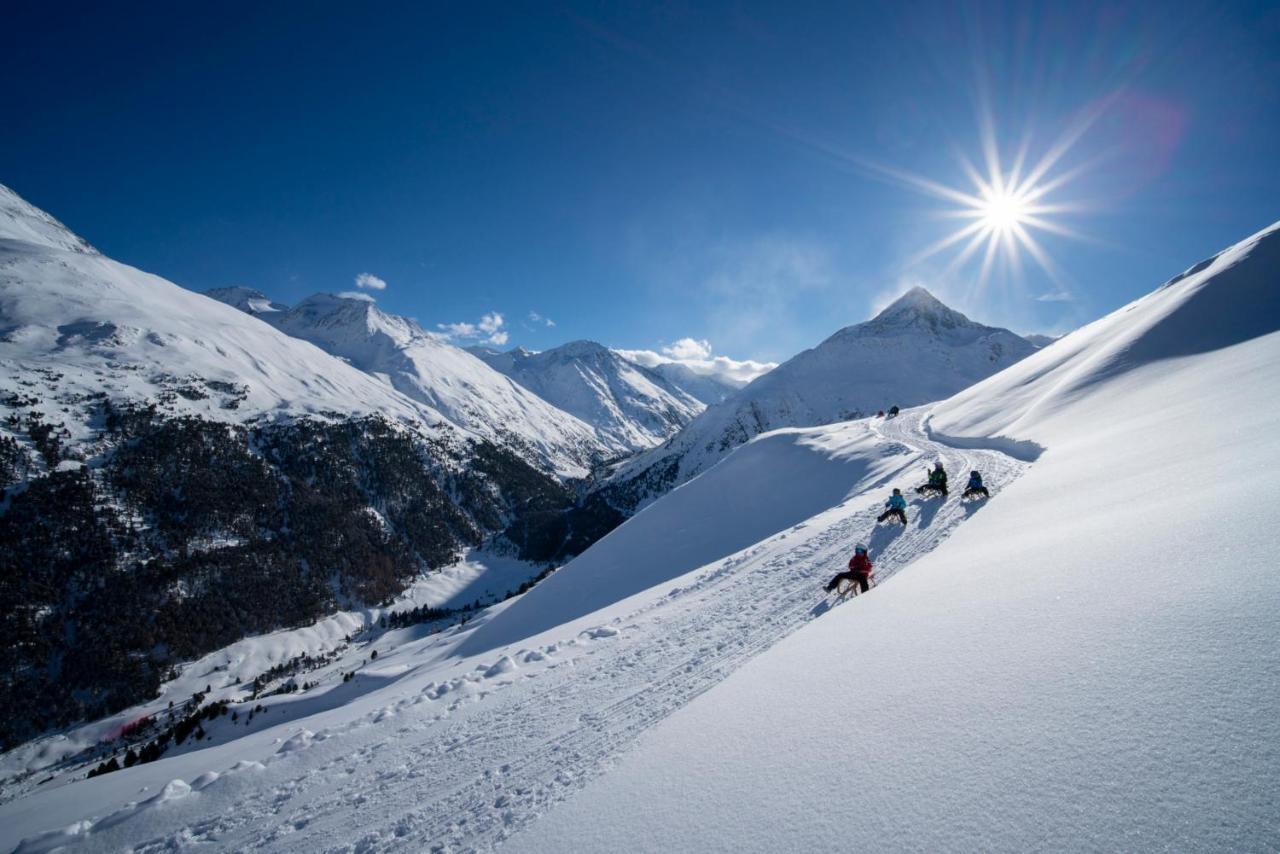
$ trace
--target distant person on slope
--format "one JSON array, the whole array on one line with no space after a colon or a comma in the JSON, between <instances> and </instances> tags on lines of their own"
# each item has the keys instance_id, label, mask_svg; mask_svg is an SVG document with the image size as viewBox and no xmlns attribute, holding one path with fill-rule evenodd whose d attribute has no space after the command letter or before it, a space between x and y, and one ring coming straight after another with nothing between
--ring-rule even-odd
<instances>
[{"instance_id":1,"label":"distant person on slope","mask_svg":"<svg viewBox=\"0 0 1280 854\"><path fill-rule=\"evenodd\" d=\"M893 493L886 503L886 511L877 518L877 522L883 522L892 517L896 517L901 521L904 526L907 525L906 508L906 501L899 488L894 488Z\"/></svg>"},{"instance_id":2,"label":"distant person on slope","mask_svg":"<svg viewBox=\"0 0 1280 854\"><path fill-rule=\"evenodd\" d=\"M829 581L824 590L829 593L837 589L842 581L848 581L852 585L859 585L862 592L867 592L869 588L869 583L873 570L873 565L869 558L867 548L864 544L859 543L855 548L855 553L849 562L847 571L838 574Z\"/></svg>"},{"instance_id":3,"label":"distant person on slope","mask_svg":"<svg viewBox=\"0 0 1280 854\"><path fill-rule=\"evenodd\" d=\"M962 494L962 498L981 496L985 498L989 498L989 492L983 483L981 473L975 470L971 472L966 488Z\"/></svg>"},{"instance_id":4,"label":"distant person on slope","mask_svg":"<svg viewBox=\"0 0 1280 854\"><path fill-rule=\"evenodd\" d=\"M923 494L929 492L938 492L944 497L948 494L947 483L947 476L945 470L941 461L937 461L929 474L927 483L917 488L917 492Z\"/></svg>"},{"instance_id":5,"label":"distant person on slope","mask_svg":"<svg viewBox=\"0 0 1280 854\"><path fill-rule=\"evenodd\" d=\"M899 407L896 405L890 407L888 411L888 417L896 417L899 413Z\"/></svg>"}]
</instances>

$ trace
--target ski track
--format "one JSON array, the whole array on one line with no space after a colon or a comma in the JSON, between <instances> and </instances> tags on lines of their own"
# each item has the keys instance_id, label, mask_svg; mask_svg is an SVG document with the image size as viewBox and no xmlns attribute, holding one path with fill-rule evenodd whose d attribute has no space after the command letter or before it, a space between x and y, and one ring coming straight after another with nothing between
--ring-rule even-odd
<instances>
[{"instance_id":1,"label":"ski track","mask_svg":"<svg viewBox=\"0 0 1280 854\"><path fill-rule=\"evenodd\" d=\"M503 661L443 685L434 684L375 713L315 736L294 736L269 763L282 779L273 787L245 786L220 813L133 845L133 852L156 852L203 842L239 850L374 851L474 851L491 849L607 769L644 732L811 619L848 602L823 598L821 585L844 566L856 540L870 542L879 584L942 541L982 504L960 503L957 489L943 502L910 498L908 527L875 524L881 505L844 512L842 504L712 565L696 578L614 624L618 634L598 631L536 649L513 653L512 668ZM921 464L942 458L959 486L971 467L982 470L993 499L1030 465L993 450L948 447L927 438L920 427L927 410L917 410L874 425L880 437L920 452ZM109 828L128 824L127 808L98 822L109 833L82 837L90 848L121 845ZM325 758L288 771L290 753L322 747ZM893 485L914 486L924 478L913 466L894 474ZM387 717L403 721L390 738ZM361 729L382 740L360 739Z\"/></svg>"}]
</instances>

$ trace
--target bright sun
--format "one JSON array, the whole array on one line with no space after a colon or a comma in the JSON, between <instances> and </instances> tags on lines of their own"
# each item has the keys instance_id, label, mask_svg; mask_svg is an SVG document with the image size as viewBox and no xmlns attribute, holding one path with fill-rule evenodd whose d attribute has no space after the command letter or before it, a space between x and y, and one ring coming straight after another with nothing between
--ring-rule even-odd
<instances>
[{"instance_id":1,"label":"bright sun","mask_svg":"<svg viewBox=\"0 0 1280 854\"><path fill-rule=\"evenodd\" d=\"M992 192L987 194L982 205L978 209L981 216L980 221L990 231L1003 234L1023 225L1030 212L1024 199L1018 194L1007 192Z\"/></svg>"},{"instance_id":2,"label":"bright sun","mask_svg":"<svg viewBox=\"0 0 1280 854\"><path fill-rule=\"evenodd\" d=\"M980 266L974 284L981 293L995 267L1002 264L1016 283L1023 278L1023 258L1030 258L1063 293L1068 283L1037 238L1036 231L1082 240L1084 236L1058 221L1060 215L1084 212L1087 208L1078 203L1051 202L1048 198L1083 172L1089 163L1051 174L1096 117L1097 113L1083 114L1033 165L1028 159L1029 137L1024 138L1007 168L1002 162L991 119L980 120L982 159L980 168L957 151L957 158L972 189L961 189L893 168L865 163L876 172L907 187L947 201L953 206L939 213L940 217L960 221L960 225L906 261L908 269L946 251L953 255L949 264L938 274L945 279L973 260Z\"/></svg>"}]
</instances>

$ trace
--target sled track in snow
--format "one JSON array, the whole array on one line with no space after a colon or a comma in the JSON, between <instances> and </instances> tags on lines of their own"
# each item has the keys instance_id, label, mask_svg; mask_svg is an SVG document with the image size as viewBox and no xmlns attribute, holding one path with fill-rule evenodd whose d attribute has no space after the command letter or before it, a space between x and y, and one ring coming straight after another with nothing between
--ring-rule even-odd
<instances>
[{"instance_id":1,"label":"sled track in snow","mask_svg":"<svg viewBox=\"0 0 1280 854\"><path fill-rule=\"evenodd\" d=\"M176 843L212 842L239 850L358 851L469 851L490 849L611 766L638 736L823 611L821 584L845 565L854 541L869 538L879 584L940 543L978 507L960 503L954 491L946 502L911 500L909 526L875 526L880 503L843 512L843 504L704 569L696 578L618 622L619 637L572 639L533 651L546 658L530 661L460 701L417 694L382 710L383 724L370 727L372 716L318 738L317 755L297 768L284 761L268 767L275 787L270 798L260 789L248 789L232 808L164 832L132 847L136 851L170 850ZM917 450L923 458L884 484L907 487L923 480L923 464L941 458L956 477L974 467L983 471L993 499L1029 465L993 450L944 446L926 437L918 410L876 425L883 439ZM86 841L116 848L124 841L107 834Z\"/></svg>"}]
</instances>

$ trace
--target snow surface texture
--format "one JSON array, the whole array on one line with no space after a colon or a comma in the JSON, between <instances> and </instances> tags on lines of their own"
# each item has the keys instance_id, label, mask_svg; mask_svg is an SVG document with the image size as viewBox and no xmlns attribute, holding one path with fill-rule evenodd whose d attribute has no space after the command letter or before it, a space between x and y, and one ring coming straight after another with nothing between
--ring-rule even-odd
<instances>
[{"instance_id":1,"label":"snow surface texture","mask_svg":"<svg viewBox=\"0 0 1280 854\"><path fill-rule=\"evenodd\" d=\"M1035 465L937 551L923 557L892 584L789 637L647 734L619 766L503 849L520 852L596 850L624 839L631 850L1171 850L1260 851L1280 848L1276 785L1280 777L1280 610L1280 578L1275 571L1280 423L1280 226L1273 226L1131 305L1066 337L1032 358L934 408L934 428L972 441L995 432L1047 448Z\"/></svg>"},{"instance_id":2,"label":"snow surface texture","mask_svg":"<svg viewBox=\"0 0 1280 854\"><path fill-rule=\"evenodd\" d=\"M978 324L939 302L923 288L914 288L869 321L842 329L815 348L803 352L760 377L719 405L711 406L669 442L623 463L610 477L611 484L659 482L659 487L641 486L640 504L710 468L737 446L766 431L787 427L822 425L888 409L894 405L907 407L946 397L1022 359L1036 349L1029 342L1011 332Z\"/></svg>"},{"instance_id":3,"label":"snow surface texture","mask_svg":"<svg viewBox=\"0 0 1280 854\"><path fill-rule=\"evenodd\" d=\"M340 681L344 673L358 668L368 653L371 641L362 634L376 627L381 616L422 606L455 609L475 602L496 603L543 569L539 565L480 551L472 551L457 563L416 579L390 606L338 612L304 628L282 630L243 639L182 666L177 678L163 684L159 695L151 701L56 735L39 738L0 755L0 802L7 801L39 786L48 786L50 776L60 784L70 781L68 773L77 754L121 732L128 724L163 710L172 702L179 705L198 692L211 688L207 700L243 701L254 678L301 655L333 657L329 665L298 675L294 682L308 681L320 687L321 704L333 701L329 683ZM284 702L275 709L278 718L273 725L314 713L317 701L304 695L298 702ZM353 645L347 639L354 634L363 637ZM385 634L375 646L388 644ZM418 630L403 633L411 637Z\"/></svg>"},{"instance_id":4,"label":"snow surface texture","mask_svg":"<svg viewBox=\"0 0 1280 854\"><path fill-rule=\"evenodd\" d=\"M706 407L699 400L659 374L632 363L613 351L591 341L578 341L536 354L519 348L503 353L480 350L476 354L488 364L555 406L593 426L613 455L626 455L655 446L674 434Z\"/></svg>"},{"instance_id":5,"label":"snow surface texture","mask_svg":"<svg viewBox=\"0 0 1280 854\"><path fill-rule=\"evenodd\" d=\"M874 526L889 485L909 487L923 478L925 461L941 456L955 469L981 465L996 497L1027 465L987 450L950 451L921 434L917 412L882 427L864 422L789 432L778 449L833 502L802 522L759 534L760 540L738 551L732 508L713 502L698 512L707 529L727 531L720 556L689 572L656 571L641 553L629 569L659 584L632 596L624 583L607 608L505 646L470 655L471 638L489 629L511 634L501 615L520 608L520 598L493 609L475 625L431 636L400 629L371 642L380 652L354 679L307 695L277 698L237 740L213 730L209 746L71 785L48 786L0 808L0 844L34 852L76 842L88 850L179 846L207 842L234 850L469 850L493 846L605 771L637 737L787 634L828 612L834 600L822 598L819 587L846 563L852 542L869 537L881 581L940 543L983 505L916 500L907 528ZM759 458L734 454L719 469L721 486L743 492L757 482ZM624 525L661 538L670 519L646 511ZM847 499L853 473L877 489ZM581 572L562 591L595 581Z\"/></svg>"}]
</instances>

